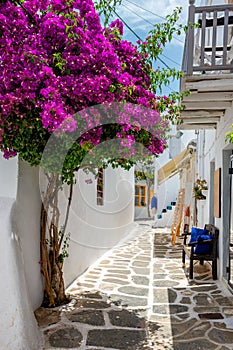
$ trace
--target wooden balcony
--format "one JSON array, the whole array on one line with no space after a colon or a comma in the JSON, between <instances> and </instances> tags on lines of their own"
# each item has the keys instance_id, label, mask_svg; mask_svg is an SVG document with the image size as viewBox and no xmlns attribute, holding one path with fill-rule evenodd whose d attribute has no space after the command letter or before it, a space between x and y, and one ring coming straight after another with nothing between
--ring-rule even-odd
<instances>
[{"instance_id":1,"label":"wooden balcony","mask_svg":"<svg viewBox=\"0 0 233 350\"><path fill-rule=\"evenodd\" d=\"M183 99L182 104L185 105L185 109L182 113L183 124L179 126L179 129L205 129L216 128L217 124L224 115L226 110L232 106L233 96L233 4L229 4L210 6L195 7L194 0L190 0L188 23L199 24L198 28L192 25L189 25L186 37L182 69L185 75L181 80L181 91L189 90L191 94Z\"/></svg>"}]
</instances>

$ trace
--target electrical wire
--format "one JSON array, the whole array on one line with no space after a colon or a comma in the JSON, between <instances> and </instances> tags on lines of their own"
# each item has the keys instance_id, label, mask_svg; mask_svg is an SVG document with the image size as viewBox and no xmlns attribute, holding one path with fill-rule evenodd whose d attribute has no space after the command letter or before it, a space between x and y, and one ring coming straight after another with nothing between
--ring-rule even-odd
<instances>
[{"instance_id":1,"label":"electrical wire","mask_svg":"<svg viewBox=\"0 0 233 350\"><path fill-rule=\"evenodd\" d=\"M124 7L130 11L131 13L135 14L135 15L143 20L149 24L153 26L154 26L154 23L153 23L140 15L135 11L128 7L127 5L123 4L122 3L122 7Z\"/></svg>"},{"instance_id":2,"label":"electrical wire","mask_svg":"<svg viewBox=\"0 0 233 350\"><path fill-rule=\"evenodd\" d=\"M121 5L124 7L133 13L134 13L139 17L143 19L143 20L147 22L153 26L154 24L151 22L147 20L141 16L136 13L136 12L130 10L132 9L130 9L125 5ZM181 67L181 64L174 60L164 54L161 54L161 56L162 56L169 60L175 64L179 67Z\"/></svg>"},{"instance_id":3,"label":"electrical wire","mask_svg":"<svg viewBox=\"0 0 233 350\"><path fill-rule=\"evenodd\" d=\"M166 18L155 13L149 10L144 8L137 4L136 4L133 2L129 0L124 0L126 1L143 10L154 15L155 16L163 20L167 20Z\"/></svg>"},{"instance_id":4,"label":"electrical wire","mask_svg":"<svg viewBox=\"0 0 233 350\"><path fill-rule=\"evenodd\" d=\"M114 10L113 11L115 14L122 22L137 38L138 39L141 41L143 41L143 39L128 25L118 13ZM168 69L171 69L162 59L158 57L157 59Z\"/></svg>"},{"instance_id":5,"label":"electrical wire","mask_svg":"<svg viewBox=\"0 0 233 350\"><path fill-rule=\"evenodd\" d=\"M140 15L135 11L129 8L127 5L123 4L121 5L126 8L131 12L135 14L137 16L153 26L155 26L153 25L155 24L150 21L146 19ZM135 4L132 2L128 0L125 0L128 2L136 6L137 7L141 8L141 9L150 13L156 16L160 17L164 20L168 20L167 19L156 14L136 4ZM175 36L174 35L174 39L182 43L183 45L184 43L184 41L183 41L177 37Z\"/></svg>"},{"instance_id":6,"label":"electrical wire","mask_svg":"<svg viewBox=\"0 0 233 350\"><path fill-rule=\"evenodd\" d=\"M113 12L122 22L136 37L138 39L141 41L143 41L143 39L128 25L125 21L116 11L112 9ZM158 57L157 59L168 69L171 69L162 59ZM168 57L164 55L163 56L175 63L179 65L180 67L180 64L179 64L173 60ZM168 86L166 87L173 92L175 92L175 90L174 90Z\"/></svg>"}]
</instances>

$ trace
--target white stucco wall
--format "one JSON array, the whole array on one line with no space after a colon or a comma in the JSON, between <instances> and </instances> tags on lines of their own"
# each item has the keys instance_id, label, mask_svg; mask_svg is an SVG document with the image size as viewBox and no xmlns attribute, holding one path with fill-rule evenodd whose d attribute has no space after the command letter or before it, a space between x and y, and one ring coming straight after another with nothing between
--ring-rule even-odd
<instances>
[{"instance_id":1,"label":"white stucco wall","mask_svg":"<svg viewBox=\"0 0 233 350\"><path fill-rule=\"evenodd\" d=\"M27 197L27 193L32 190L29 181L27 186L21 194L22 199L20 203L16 202L17 194L18 166L18 161L17 157L6 160L0 153L0 232L1 236L0 273L0 279L2 282L2 287L0 291L0 349L16 350L36 350L40 349L41 343L41 336L34 316L33 311L40 303L41 299L38 300L38 290L42 292L42 288L38 289L38 285L34 271L32 260L26 258L31 254L33 257L33 248L35 244L33 233L30 223L33 219L30 215L30 207L33 203L24 208L23 197ZM28 236L22 236L19 227L23 228L22 232ZM39 261L37 257L37 267Z\"/></svg>"},{"instance_id":2,"label":"white stucco wall","mask_svg":"<svg viewBox=\"0 0 233 350\"><path fill-rule=\"evenodd\" d=\"M120 168L114 170L110 167L104 171L104 205L101 206L96 204L96 180L92 174L87 174L82 171L78 172L78 179L77 184L74 189L72 208L68 224L67 231L71 233L69 252L69 257L65 262L65 277L66 285L70 284L75 278L88 268L89 265L94 262L109 249L115 245L129 233L135 225L133 222L134 206L134 172L132 168L130 171L125 171ZM62 193L67 195L67 190Z\"/></svg>"},{"instance_id":3,"label":"white stucco wall","mask_svg":"<svg viewBox=\"0 0 233 350\"><path fill-rule=\"evenodd\" d=\"M134 196L133 198L134 177L133 168L129 172L121 169L114 170L109 168L105 171L104 180L104 205L99 207L96 203L96 180L92 174L87 174L83 172L79 173L77 184L74 189L72 205L67 230L71 235L69 251L69 257L65 263L64 270L66 285L70 283L79 275L87 269L89 265L101 256L105 252L119 242L124 236L128 234L133 226L133 218ZM30 167L26 162L20 161L19 165L18 186L16 203L14 215L14 231L20 238L25 269L25 276L28 287L29 297L34 310L41 304L43 297L43 282L40 270L40 216L41 200L38 168ZM65 189L61 194L61 199L64 206L61 211L64 215L68 192ZM91 178L92 183L90 184L84 181Z\"/></svg>"},{"instance_id":4,"label":"white stucco wall","mask_svg":"<svg viewBox=\"0 0 233 350\"><path fill-rule=\"evenodd\" d=\"M0 277L4 285L0 292L0 349L17 350L40 350L40 337L33 311L41 304L43 297L43 283L40 271L40 216L41 200L38 168L30 167L26 162L20 161L19 166L18 177L15 173L9 173L9 179L12 179L12 197L16 196L16 200L0 197L0 226L2 241L1 246L0 263L2 267ZM73 203L67 230L71 234L70 247L69 251L70 255L65 264L65 277L66 285L70 284L73 280L84 271L105 252L125 237L134 228L133 219L134 196L133 198L134 176L133 169L128 172L120 169L116 170L108 168L104 176L104 206L96 206L96 180L93 175L80 172L77 185L74 190ZM16 195L15 176L18 180L17 194ZM68 191L63 191L61 199L66 197ZM92 178L92 183L88 184L85 180ZM18 167L13 168L14 172ZM9 194L9 190L4 193ZM2 185L2 194L4 189Z\"/></svg>"},{"instance_id":5,"label":"white stucco wall","mask_svg":"<svg viewBox=\"0 0 233 350\"><path fill-rule=\"evenodd\" d=\"M160 214L162 213L162 209L166 209L166 208L169 204L170 206L172 201L176 201L180 187L180 179L179 174L177 174L165 181L158 187L158 209L157 213Z\"/></svg>"},{"instance_id":6,"label":"white stucco wall","mask_svg":"<svg viewBox=\"0 0 233 350\"><path fill-rule=\"evenodd\" d=\"M8 160L4 159L1 151L0 154L0 197L16 198L17 184L17 165L18 161L17 157L12 158Z\"/></svg>"},{"instance_id":7,"label":"white stucco wall","mask_svg":"<svg viewBox=\"0 0 233 350\"><path fill-rule=\"evenodd\" d=\"M171 132L173 142L170 142L170 145L175 148L170 153L169 149L166 149L163 154L158 157L155 162L156 167L155 172L155 182L154 186L155 190L155 193L158 193L158 209L157 213L161 215L162 209L166 209L166 205L170 205L171 201L175 201L177 197L180 187L180 178L178 173L158 186L157 181L157 174L158 170L171 160L170 154L177 155L185 149L190 141L195 138L195 132L191 130L182 130L183 135L178 140L174 136L178 133L174 125Z\"/></svg>"},{"instance_id":8,"label":"white stucco wall","mask_svg":"<svg viewBox=\"0 0 233 350\"><path fill-rule=\"evenodd\" d=\"M13 219L13 228L15 233L19 236L22 250L25 270L25 276L28 287L29 295L33 309L35 309L40 306L43 299L43 287L42 276L40 270L40 220L41 200L39 188L39 173L38 168L29 166L25 161L19 161L18 182L17 195Z\"/></svg>"},{"instance_id":9,"label":"white stucco wall","mask_svg":"<svg viewBox=\"0 0 233 350\"><path fill-rule=\"evenodd\" d=\"M25 266L22 257L21 243L17 235L12 229L11 220L14 210L12 213L12 207L14 207L14 200L6 198L0 197L0 225L1 243L0 266L0 278L2 285L0 292L0 349L15 350L37 350L41 348L41 338L33 312L25 276Z\"/></svg>"},{"instance_id":10,"label":"white stucco wall","mask_svg":"<svg viewBox=\"0 0 233 350\"><path fill-rule=\"evenodd\" d=\"M225 140L225 136L232 122L233 109L227 110L225 115L218 124L216 131L212 130L200 131L198 137L198 143L199 145L197 155L197 170L198 176L207 180L209 187L206 200L202 201L198 201L198 226L202 227L206 223L210 221L210 207L214 205L214 203L210 201L210 192L215 190L212 185L212 189L210 185L211 162L215 165L215 170L221 167L221 218L214 218L214 224L220 229L219 244L219 279L227 278L226 269L228 262L228 255L229 229L228 225L229 217L229 185L230 177L228 173L229 163L229 156L233 148L233 144L227 144Z\"/></svg>"}]
</instances>

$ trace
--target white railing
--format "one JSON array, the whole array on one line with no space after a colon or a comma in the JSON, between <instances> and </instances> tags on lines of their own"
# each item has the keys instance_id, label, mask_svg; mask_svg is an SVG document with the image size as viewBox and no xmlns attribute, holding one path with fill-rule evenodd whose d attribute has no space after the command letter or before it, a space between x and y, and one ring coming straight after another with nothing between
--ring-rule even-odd
<instances>
[{"instance_id":1,"label":"white railing","mask_svg":"<svg viewBox=\"0 0 233 350\"><path fill-rule=\"evenodd\" d=\"M233 73L233 4L229 4L208 6L194 7L195 0L190 0L188 24L188 30L186 36L182 69L186 75L191 75L195 72L214 72Z\"/></svg>"}]
</instances>

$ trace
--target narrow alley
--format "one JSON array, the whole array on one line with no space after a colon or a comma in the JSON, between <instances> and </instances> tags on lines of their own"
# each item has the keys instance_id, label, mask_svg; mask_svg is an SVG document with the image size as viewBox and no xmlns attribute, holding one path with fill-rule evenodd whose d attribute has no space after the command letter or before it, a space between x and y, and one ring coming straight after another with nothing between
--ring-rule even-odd
<instances>
[{"instance_id":1,"label":"narrow alley","mask_svg":"<svg viewBox=\"0 0 233 350\"><path fill-rule=\"evenodd\" d=\"M171 234L165 229L153 229L149 221L139 223L138 227L131 233L130 238L113 249L91 267L70 286L67 291L71 296L71 303L56 309L46 309L40 308L35 312L44 337L44 349L75 349L80 350L135 349L178 350L228 350L233 349L233 296L219 281L212 281L210 266L206 262L203 267L197 263L194 268L194 281L189 281L187 277L187 270L182 268L181 257L181 239L173 248L171 244Z\"/></svg>"}]
</instances>

